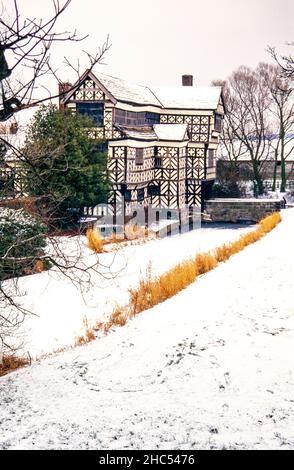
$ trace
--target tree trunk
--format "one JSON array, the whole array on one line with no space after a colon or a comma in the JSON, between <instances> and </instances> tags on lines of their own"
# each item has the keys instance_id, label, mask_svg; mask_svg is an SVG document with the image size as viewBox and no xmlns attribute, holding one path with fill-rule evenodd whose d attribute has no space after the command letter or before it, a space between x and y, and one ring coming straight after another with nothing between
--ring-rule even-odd
<instances>
[{"instance_id":1,"label":"tree trunk","mask_svg":"<svg viewBox=\"0 0 294 470\"><path fill-rule=\"evenodd\" d=\"M286 171L285 152L285 130L283 126L281 126L281 171L281 185L280 190L281 192L285 192L286 184Z\"/></svg>"},{"instance_id":2,"label":"tree trunk","mask_svg":"<svg viewBox=\"0 0 294 470\"><path fill-rule=\"evenodd\" d=\"M281 185L280 190L281 192L285 192L286 190L286 163L285 158L281 158Z\"/></svg>"},{"instance_id":3,"label":"tree trunk","mask_svg":"<svg viewBox=\"0 0 294 470\"><path fill-rule=\"evenodd\" d=\"M273 178L272 187L272 191L276 191L277 172L278 157L278 153L276 149L275 152L275 158L274 165Z\"/></svg>"},{"instance_id":4,"label":"tree trunk","mask_svg":"<svg viewBox=\"0 0 294 470\"><path fill-rule=\"evenodd\" d=\"M264 192L264 186L262 177L260 173L258 162L259 164L259 162L255 160L252 160L253 169L254 181L255 182L254 186L255 190L254 191L256 196L262 195Z\"/></svg>"}]
</instances>

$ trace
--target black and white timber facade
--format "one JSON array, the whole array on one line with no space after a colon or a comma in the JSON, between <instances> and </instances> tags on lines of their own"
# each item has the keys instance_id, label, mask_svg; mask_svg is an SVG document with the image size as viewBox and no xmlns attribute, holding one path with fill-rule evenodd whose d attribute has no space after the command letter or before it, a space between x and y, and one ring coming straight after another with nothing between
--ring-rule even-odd
<instances>
[{"instance_id":1,"label":"black and white timber facade","mask_svg":"<svg viewBox=\"0 0 294 470\"><path fill-rule=\"evenodd\" d=\"M193 76L182 76L183 86L172 88L153 88L131 84L123 80L92 71L87 71L74 86L63 84L64 93L60 101L61 106L69 108L74 112L88 115L93 118L94 127L89 130L91 136L95 139L104 139L108 144L108 167L112 188L110 202L115 205L124 201L126 212L131 212L133 207L138 205L180 209L184 207L200 206L206 187L215 180L216 157L224 108L220 87L197 87L192 85ZM66 92L66 86L71 90Z\"/></svg>"}]
</instances>

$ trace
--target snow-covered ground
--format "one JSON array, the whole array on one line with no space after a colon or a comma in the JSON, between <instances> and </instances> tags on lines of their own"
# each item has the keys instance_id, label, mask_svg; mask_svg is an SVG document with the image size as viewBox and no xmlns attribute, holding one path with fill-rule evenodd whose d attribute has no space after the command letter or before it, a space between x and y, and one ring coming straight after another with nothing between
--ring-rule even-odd
<instances>
[{"instance_id":1,"label":"snow-covered ground","mask_svg":"<svg viewBox=\"0 0 294 470\"><path fill-rule=\"evenodd\" d=\"M28 293L19 299L24 307L38 315L27 317L21 332L23 337L24 351L29 351L32 357L39 356L75 343L76 338L84 333L84 321L86 317L89 325L101 320L111 313L116 305L124 305L128 302L129 296L128 289L137 285L141 276L145 276L149 268L154 275L162 273L183 260L193 256L198 252L214 248L227 241L238 238L242 233L252 229L252 227L228 225L201 228L187 233L160 240L153 240L141 245L133 245L120 249L116 252L104 253L98 256L99 265L98 272L92 272L91 279L91 284L88 289L81 294L80 289L69 280L51 271L33 275L20 279L19 284L21 292ZM97 262L97 255L87 248L85 236L78 241L76 237L60 240L63 245L62 250L74 257L80 250L84 266L91 266Z\"/></svg>"},{"instance_id":2,"label":"snow-covered ground","mask_svg":"<svg viewBox=\"0 0 294 470\"><path fill-rule=\"evenodd\" d=\"M41 362L0 379L0 448L48 449L52 448L111 449L192 449L227 448L231 449L294 448L294 361L293 352L294 330L294 208L284 212L284 221L262 240L250 246L200 279L173 298L139 315L124 327L88 345L48 358Z\"/></svg>"}]
</instances>

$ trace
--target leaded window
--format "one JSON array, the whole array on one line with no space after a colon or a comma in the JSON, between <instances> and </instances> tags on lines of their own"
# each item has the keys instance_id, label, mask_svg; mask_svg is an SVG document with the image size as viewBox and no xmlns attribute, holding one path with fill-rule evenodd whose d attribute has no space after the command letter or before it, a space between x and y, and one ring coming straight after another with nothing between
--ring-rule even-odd
<instances>
[{"instance_id":1,"label":"leaded window","mask_svg":"<svg viewBox=\"0 0 294 470\"><path fill-rule=\"evenodd\" d=\"M135 164L138 165L143 165L144 161L144 149L142 148L136 148Z\"/></svg>"},{"instance_id":2,"label":"leaded window","mask_svg":"<svg viewBox=\"0 0 294 470\"><path fill-rule=\"evenodd\" d=\"M221 115L217 114L215 116L215 130L220 133L222 130L222 119Z\"/></svg>"},{"instance_id":3,"label":"leaded window","mask_svg":"<svg viewBox=\"0 0 294 470\"><path fill-rule=\"evenodd\" d=\"M213 167L214 165L214 151L213 149L209 149L208 152L208 167Z\"/></svg>"},{"instance_id":4,"label":"leaded window","mask_svg":"<svg viewBox=\"0 0 294 470\"><path fill-rule=\"evenodd\" d=\"M128 111L120 109L115 109L114 122L116 124L128 127L135 127L150 126L160 122L160 115L155 113L147 112L142 112Z\"/></svg>"},{"instance_id":5,"label":"leaded window","mask_svg":"<svg viewBox=\"0 0 294 470\"><path fill-rule=\"evenodd\" d=\"M104 104L102 103L84 102L82 103L77 103L76 106L77 107L77 111L80 115L84 115L88 116L93 120L93 124L97 127L99 127L103 126Z\"/></svg>"},{"instance_id":6,"label":"leaded window","mask_svg":"<svg viewBox=\"0 0 294 470\"><path fill-rule=\"evenodd\" d=\"M155 168L161 168L162 166L162 158L160 157L155 157Z\"/></svg>"},{"instance_id":7,"label":"leaded window","mask_svg":"<svg viewBox=\"0 0 294 470\"><path fill-rule=\"evenodd\" d=\"M151 196L159 196L160 194L160 187L156 185L149 185L148 188L148 195Z\"/></svg>"},{"instance_id":8,"label":"leaded window","mask_svg":"<svg viewBox=\"0 0 294 470\"><path fill-rule=\"evenodd\" d=\"M141 188L137 190L137 200L140 201L144 200L144 188Z\"/></svg>"}]
</instances>

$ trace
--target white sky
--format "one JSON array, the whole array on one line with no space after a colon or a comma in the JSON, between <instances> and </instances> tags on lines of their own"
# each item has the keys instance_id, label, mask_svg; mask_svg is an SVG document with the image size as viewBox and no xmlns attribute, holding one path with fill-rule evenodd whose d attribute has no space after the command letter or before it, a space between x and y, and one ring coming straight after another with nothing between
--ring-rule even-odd
<instances>
[{"instance_id":1,"label":"white sky","mask_svg":"<svg viewBox=\"0 0 294 470\"><path fill-rule=\"evenodd\" d=\"M294 17L294 0L189 0L73 0L59 23L58 30L72 30L76 28L81 35L90 34L86 41L74 45L62 43L55 49L54 58L55 64L60 64L65 54L73 61L81 55L82 48L94 53L109 33L112 46L105 59L106 65L99 66L101 72L120 77L138 83L150 85L164 85L173 86L181 83L181 74L190 73L194 75L194 84L208 86L213 79L226 77L242 63L253 67L260 61L271 61L265 50L268 45L272 45L281 50L286 41L294 41L293 21ZM25 16L46 17L52 9L51 0L19 0L20 7ZM12 0L2 1L8 11L14 5ZM63 79L71 79L71 73L63 71ZM288 52L294 49L289 47Z\"/></svg>"}]
</instances>

